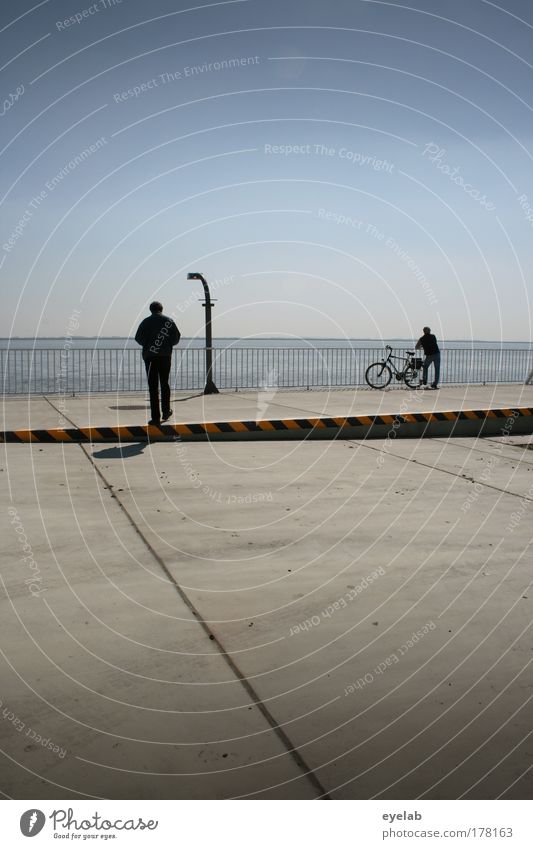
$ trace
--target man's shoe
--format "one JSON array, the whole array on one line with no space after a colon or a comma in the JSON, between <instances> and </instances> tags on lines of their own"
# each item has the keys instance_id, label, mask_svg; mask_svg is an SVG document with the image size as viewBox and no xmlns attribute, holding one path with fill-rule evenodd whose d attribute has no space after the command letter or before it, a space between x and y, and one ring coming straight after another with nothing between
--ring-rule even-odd
<instances>
[{"instance_id":1,"label":"man's shoe","mask_svg":"<svg viewBox=\"0 0 533 849\"><path fill-rule=\"evenodd\" d=\"M431 387L432 390L437 390L439 388L438 385L432 384Z\"/></svg>"},{"instance_id":2,"label":"man's shoe","mask_svg":"<svg viewBox=\"0 0 533 849\"><path fill-rule=\"evenodd\" d=\"M150 421L149 419L148 425L153 426L160 426L161 422L162 421L158 420L151 419Z\"/></svg>"},{"instance_id":3,"label":"man's shoe","mask_svg":"<svg viewBox=\"0 0 533 849\"><path fill-rule=\"evenodd\" d=\"M173 414L173 410L169 410L168 413L163 414L162 421L166 421L171 418Z\"/></svg>"}]
</instances>

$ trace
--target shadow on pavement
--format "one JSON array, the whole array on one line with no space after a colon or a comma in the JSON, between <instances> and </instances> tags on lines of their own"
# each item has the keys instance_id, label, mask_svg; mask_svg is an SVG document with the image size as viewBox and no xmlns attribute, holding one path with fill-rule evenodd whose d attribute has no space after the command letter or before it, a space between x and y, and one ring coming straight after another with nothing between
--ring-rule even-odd
<instances>
[{"instance_id":1,"label":"shadow on pavement","mask_svg":"<svg viewBox=\"0 0 533 849\"><path fill-rule=\"evenodd\" d=\"M116 410L126 410L130 411L135 410L150 410L149 404L144 404L142 405L129 405L115 406L111 406L107 409Z\"/></svg>"},{"instance_id":2,"label":"shadow on pavement","mask_svg":"<svg viewBox=\"0 0 533 849\"><path fill-rule=\"evenodd\" d=\"M145 449L149 444L148 442L140 442L138 443L130 444L123 446L117 446L108 448L93 452L93 457L97 459L123 459L137 456L143 453Z\"/></svg>"},{"instance_id":3,"label":"shadow on pavement","mask_svg":"<svg viewBox=\"0 0 533 849\"><path fill-rule=\"evenodd\" d=\"M172 402L180 402L189 400L200 397L203 397L204 393L203 392L199 392L199 393L181 398L176 398L172 399Z\"/></svg>"},{"instance_id":4,"label":"shadow on pavement","mask_svg":"<svg viewBox=\"0 0 533 849\"><path fill-rule=\"evenodd\" d=\"M115 410L149 410L150 408L149 403L141 405L123 405L109 406L108 409ZM204 392L198 392L200 393L178 398L172 398L171 401L173 403L177 403L189 400L203 396Z\"/></svg>"}]
</instances>

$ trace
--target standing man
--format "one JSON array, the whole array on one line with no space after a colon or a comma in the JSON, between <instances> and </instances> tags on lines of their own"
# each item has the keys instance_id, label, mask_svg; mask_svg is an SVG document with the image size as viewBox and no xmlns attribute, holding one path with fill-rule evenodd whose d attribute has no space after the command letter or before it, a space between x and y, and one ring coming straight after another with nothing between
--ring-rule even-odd
<instances>
[{"instance_id":1,"label":"standing man","mask_svg":"<svg viewBox=\"0 0 533 849\"><path fill-rule=\"evenodd\" d=\"M418 341L415 347L417 349L423 348L425 356L422 373L422 385L426 388L428 371L429 366L433 363L434 367L434 380L431 385L431 389L438 389L438 385L440 376L440 351L436 337L431 331L429 327L423 327L423 334Z\"/></svg>"},{"instance_id":2,"label":"standing man","mask_svg":"<svg viewBox=\"0 0 533 849\"><path fill-rule=\"evenodd\" d=\"M177 345L180 339L180 333L173 319L163 314L163 305L155 300L149 307L151 315L145 318L139 326L134 340L143 347L142 354L147 373L150 398L151 414L150 425L157 425L169 419L173 412L170 407L170 394L169 378L173 345ZM161 397L162 417L159 402L159 384L161 384Z\"/></svg>"}]
</instances>

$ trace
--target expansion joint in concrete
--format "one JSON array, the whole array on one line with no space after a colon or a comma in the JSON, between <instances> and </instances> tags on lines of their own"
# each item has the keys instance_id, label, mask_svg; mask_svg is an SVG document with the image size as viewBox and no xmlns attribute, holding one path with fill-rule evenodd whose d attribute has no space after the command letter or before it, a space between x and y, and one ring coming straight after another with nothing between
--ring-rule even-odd
<instances>
[{"instance_id":1,"label":"expansion joint in concrete","mask_svg":"<svg viewBox=\"0 0 533 849\"><path fill-rule=\"evenodd\" d=\"M384 452L382 447L375 447L365 442L365 447L371 450L379 453L385 453L389 456L444 474L454 477L460 481L470 484L479 484L484 487L506 495L528 501L533 502L533 498L528 495L524 495L521 493L513 492L509 490L481 480L452 471L430 463L426 463L412 457L406 457L388 450Z\"/></svg>"},{"instance_id":2,"label":"expansion joint in concrete","mask_svg":"<svg viewBox=\"0 0 533 849\"><path fill-rule=\"evenodd\" d=\"M220 638L205 620L200 612L174 577L159 554L151 544L127 508L114 492L114 500L163 572L170 583L210 640L215 645L230 669L253 702L265 719L305 777L309 780L320 799L330 799L329 795L316 776L292 743L286 732L279 725L271 712L235 661L225 648ZM110 483L94 461L85 445L78 444L82 451L107 489L111 489ZM50 399L45 398L51 406L57 409Z\"/></svg>"}]
</instances>

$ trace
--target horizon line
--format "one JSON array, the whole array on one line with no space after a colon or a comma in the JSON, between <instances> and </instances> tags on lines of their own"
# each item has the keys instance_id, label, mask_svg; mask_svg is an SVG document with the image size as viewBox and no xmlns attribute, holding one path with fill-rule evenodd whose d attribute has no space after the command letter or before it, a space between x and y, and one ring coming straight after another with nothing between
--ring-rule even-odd
<instances>
[{"instance_id":1,"label":"horizon line","mask_svg":"<svg viewBox=\"0 0 533 849\"><path fill-rule=\"evenodd\" d=\"M135 341L133 336L107 336L93 335L91 336L20 336L0 337L0 341L10 341L14 340L35 341L63 340L67 338L74 340L105 340L109 339ZM301 341L373 341L382 343L387 341L408 341L411 337L394 337L390 336L381 338L371 337L337 337L308 336L301 337ZM507 343L526 344L533 345L533 340L524 340L508 339L504 340L490 339L447 338L439 337L440 341L455 342L492 342L498 344ZM283 341L299 341L293 337L281 336L259 337L255 338L234 336L215 336L214 339L225 340L258 341L272 340ZM204 339L202 337L191 337L181 336L182 340Z\"/></svg>"}]
</instances>

